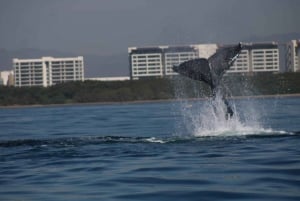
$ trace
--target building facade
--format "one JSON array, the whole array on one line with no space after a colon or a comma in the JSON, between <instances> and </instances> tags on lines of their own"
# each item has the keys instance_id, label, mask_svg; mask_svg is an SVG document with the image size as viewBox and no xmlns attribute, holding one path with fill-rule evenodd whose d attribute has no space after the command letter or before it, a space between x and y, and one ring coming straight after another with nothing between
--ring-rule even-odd
<instances>
[{"instance_id":1,"label":"building facade","mask_svg":"<svg viewBox=\"0 0 300 201\"><path fill-rule=\"evenodd\" d=\"M230 73L246 73L250 71L250 57L249 50L245 49L241 51L240 55L239 55L234 63L227 72Z\"/></svg>"},{"instance_id":2,"label":"building facade","mask_svg":"<svg viewBox=\"0 0 300 201\"><path fill-rule=\"evenodd\" d=\"M278 44L274 42L269 42L271 43L249 43L244 45L243 49L237 59L227 72L230 73L244 73L267 72L279 72L279 51Z\"/></svg>"},{"instance_id":3,"label":"building facade","mask_svg":"<svg viewBox=\"0 0 300 201\"><path fill-rule=\"evenodd\" d=\"M279 72L279 52L278 45L275 43L271 43L267 44L256 44L252 45L250 52L251 56L251 63L252 69L250 69L250 72L260 72Z\"/></svg>"},{"instance_id":4,"label":"building facade","mask_svg":"<svg viewBox=\"0 0 300 201\"><path fill-rule=\"evenodd\" d=\"M152 76L159 77L163 76L163 49L159 47L155 48L140 48L130 47L132 48L128 48L130 66L131 64L130 72L132 79L137 79L143 77L147 77Z\"/></svg>"},{"instance_id":5,"label":"building facade","mask_svg":"<svg viewBox=\"0 0 300 201\"><path fill-rule=\"evenodd\" d=\"M286 67L288 71L293 72L300 72L300 40L293 40L289 42L286 47Z\"/></svg>"},{"instance_id":6,"label":"building facade","mask_svg":"<svg viewBox=\"0 0 300 201\"><path fill-rule=\"evenodd\" d=\"M41 86L46 87L54 85L60 83L71 81L84 81L84 66L83 57L79 56L80 57L67 58L63 58L43 57L39 59L13 59L14 76L15 80L15 86L21 87L26 86Z\"/></svg>"}]
</instances>

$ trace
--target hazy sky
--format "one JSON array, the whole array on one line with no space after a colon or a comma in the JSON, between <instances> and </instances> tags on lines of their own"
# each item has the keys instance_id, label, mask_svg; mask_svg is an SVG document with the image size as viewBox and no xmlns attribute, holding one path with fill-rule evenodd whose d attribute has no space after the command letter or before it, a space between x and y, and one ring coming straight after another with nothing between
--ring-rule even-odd
<instances>
[{"instance_id":1,"label":"hazy sky","mask_svg":"<svg viewBox=\"0 0 300 201\"><path fill-rule=\"evenodd\" d=\"M216 42L225 43L237 42L252 36L261 36L294 32L300 32L300 0L294 0L23 0L0 0L0 48L15 50L19 48L29 48L50 49L81 54L92 53L102 55L108 55L127 52L127 46L136 46L170 44L182 44Z\"/></svg>"}]
</instances>

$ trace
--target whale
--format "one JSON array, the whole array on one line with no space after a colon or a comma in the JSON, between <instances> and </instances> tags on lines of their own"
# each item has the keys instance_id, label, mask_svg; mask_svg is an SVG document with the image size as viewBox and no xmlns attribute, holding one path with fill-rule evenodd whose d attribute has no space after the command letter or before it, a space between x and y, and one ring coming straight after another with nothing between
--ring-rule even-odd
<instances>
[{"instance_id":1,"label":"whale","mask_svg":"<svg viewBox=\"0 0 300 201\"><path fill-rule=\"evenodd\" d=\"M217 94L220 94L224 103L226 107L226 117L232 117L234 113L229 103L226 98L225 93L221 91L220 85L223 76L226 72L234 63L243 49L243 45L240 43L237 45L229 45L221 47L211 56L208 59L204 58L199 58L186 61L178 65L173 65L173 71L181 75L197 81L201 81L207 84L210 88L212 92L214 98L216 98Z\"/></svg>"}]
</instances>

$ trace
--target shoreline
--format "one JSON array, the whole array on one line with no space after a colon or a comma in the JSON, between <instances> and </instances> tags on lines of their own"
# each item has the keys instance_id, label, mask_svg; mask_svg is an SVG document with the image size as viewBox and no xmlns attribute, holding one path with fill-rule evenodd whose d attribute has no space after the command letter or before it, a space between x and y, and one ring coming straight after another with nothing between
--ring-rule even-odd
<instances>
[{"instance_id":1,"label":"shoreline","mask_svg":"<svg viewBox=\"0 0 300 201\"><path fill-rule=\"evenodd\" d=\"M54 107L67 106L65 107L74 106L83 106L104 105L115 105L134 104L155 103L171 102L188 101L195 101L197 100L204 101L209 99L205 97L206 98L195 98L175 99L168 99L148 100L140 100L132 101L112 102L114 101L108 102L97 102L77 103L71 103L51 104L42 104L22 105L5 105L7 106L0 105L0 109L8 109L27 108L31 108L50 107ZM264 95L243 96L236 96L228 98L229 100L232 99L256 99L271 98L275 98L300 97L300 93L296 93L294 94L284 94Z\"/></svg>"}]
</instances>

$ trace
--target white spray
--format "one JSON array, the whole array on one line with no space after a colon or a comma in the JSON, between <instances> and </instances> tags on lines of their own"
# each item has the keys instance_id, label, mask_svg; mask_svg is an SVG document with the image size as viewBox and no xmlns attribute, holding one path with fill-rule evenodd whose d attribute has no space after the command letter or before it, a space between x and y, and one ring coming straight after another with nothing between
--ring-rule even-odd
<instances>
[{"instance_id":1,"label":"white spray","mask_svg":"<svg viewBox=\"0 0 300 201\"><path fill-rule=\"evenodd\" d=\"M234 113L232 117L228 117L227 108L222 97L221 93L217 93L215 98L208 98L204 100L198 100L190 101L186 100L180 101L180 113L182 117L182 126L186 129L184 129L189 135L196 136L225 136L246 135L261 134L270 132L272 130L267 130L262 127L259 113L256 109L251 100L238 100L236 105L236 100L233 99L229 101ZM182 98L184 88L180 87L176 87L178 96L179 94ZM200 89L195 86L194 90L198 90ZM179 83L182 87L182 82Z\"/></svg>"}]
</instances>

